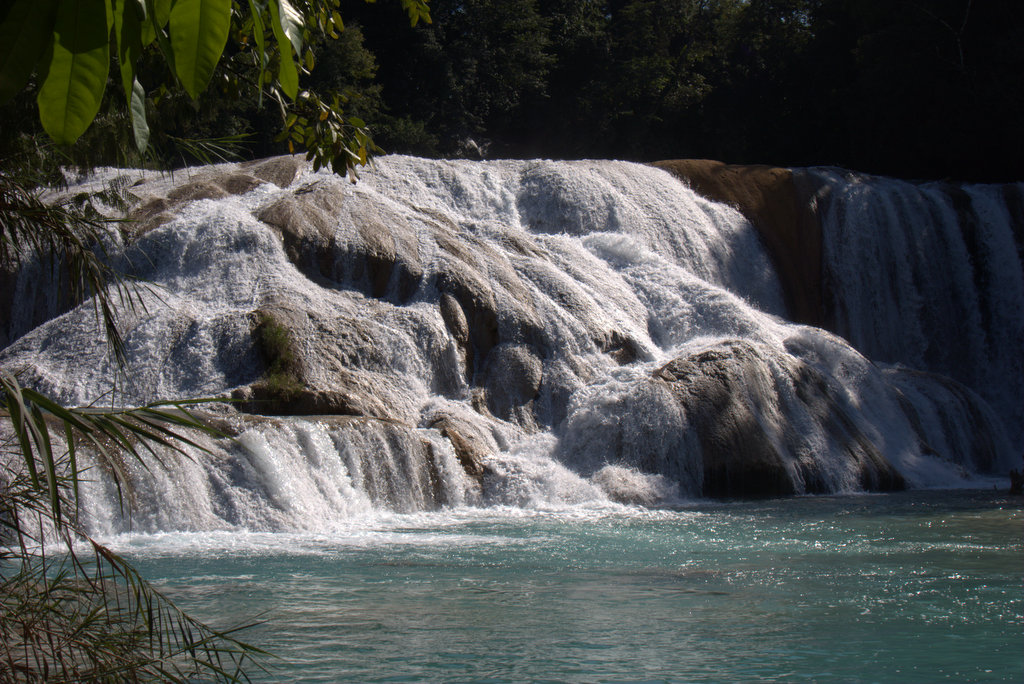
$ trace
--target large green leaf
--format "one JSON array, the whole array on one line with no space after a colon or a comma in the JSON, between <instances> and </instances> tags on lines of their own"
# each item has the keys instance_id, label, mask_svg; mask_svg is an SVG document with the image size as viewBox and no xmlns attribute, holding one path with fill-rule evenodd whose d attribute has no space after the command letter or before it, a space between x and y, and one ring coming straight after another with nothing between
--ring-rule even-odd
<instances>
[{"instance_id":1,"label":"large green leaf","mask_svg":"<svg viewBox=\"0 0 1024 684\"><path fill-rule=\"evenodd\" d=\"M54 25L52 54L46 75L37 98L42 124L47 133L59 144L71 144L88 128L99 110L107 78L109 63L109 32L112 21L110 3L104 0L60 0Z\"/></svg>"},{"instance_id":2,"label":"large green leaf","mask_svg":"<svg viewBox=\"0 0 1024 684\"><path fill-rule=\"evenodd\" d=\"M292 57L292 44L284 29L282 21L282 12L277 0L270 0L269 6L272 18L271 24L273 33L278 43L280 51L280 65L278 78L282 91L290 98L294 100L298 91L298 71Z\"/></svg>"},{"instance_id":3,"label":"large green leaf","mask_svg":"<svg viewBox=\"0 0 1024 684\"><path fill-rule=\"evenodd\" d=\"M144 153L148 145L150 133L146 116L145 99L145 91L137 79L133 83L129 104L129 108L133 129L133 135L138 151Z\"/></svg>"},{"instance_id":4,"label":"large green leaf","mask_svg":"<svg viewBox=\"0 0 1024 684\"><path fill-rule=\"evenodd\" d=\"M135 65L142 52L142 25L144 14L144 10L139 4L137 0L117 0L114 9L114 27L117 44L117 55L120 68L123 89L130 107L133 85L135 78Z\"/></svg>"},{"instance_id":5,"label":"large green leaf","mask_svg":"<svg viewBox=\"0 0 1024 684\"><path fill-rule=\"evenodd\" d=\"M47 50L52 40L54 18L58 0L14 0L7 9L5 15L0 15L0 104L6 102L23 89L36 66Z\"/></svg>"},{"instance_id":6,"label":"large green leaf","mask_svg":"<svg viewBox=\"0 0 1024 684\"><path fill-rule=\"evenodd\" d=\"M147 18L143 22L143 30L142 41L145 46L149 46L155 40L163 56L172 72L176 72L174 56L170 40L163 28L169 20L170 4L167 5L168 18L161 23L160 15L161 9L159 5L162 0L144 0Z\"/></svg>"},{"instance_id":7,"label":"large green leaf","mask_svg":"<svg viewBox=\"0 0 1024 684\"><path fill-rule=\"evenodd\" d=\"M171 6L171 0L143 0L142 3L146 16L142 29L142 39L143 45L149 46L157 37L157 29L161 29L168 24Z\"/></svg>"},{"instance_id":8,"label":"large green leaf","mask_svg":"<svg viewBox=\"0 0 1024 684\"><path fill-rule=\"evenodd\" d=\"M224 50L228 36L231 18L231 0L177 0L171 10L169 22L171 43L177 76L186 91L194 100L205 89Z\"/></svg>"},{"instance_id":9,"label":"large green leaf","mask_svg":"<svg viewBox=\"0 0 1024 684\"><path fill-rule=\"evenodd\" d=\"M303 18L295 8L286 0L276 0L279 5L279 16L278 20L285 34L288 38L292 47L297 55L301 55L302 51L302 40Z\"/></svg>"},{"instance_id":10,"label":"large green leaf","mask_svg":"<svg viewBox=\"0 0 1024 684\"><path fill-rule=\"evenodd\" d=\"M258 98L258 105L262 107L263 90L265 70L267 62L267 57L264 34L265 30L260 7L255 0L249 0L250 9L254 24L253 34L256 42L257 56L259 60L259 72L257 84Z\"/></svg>"}]
</instances>

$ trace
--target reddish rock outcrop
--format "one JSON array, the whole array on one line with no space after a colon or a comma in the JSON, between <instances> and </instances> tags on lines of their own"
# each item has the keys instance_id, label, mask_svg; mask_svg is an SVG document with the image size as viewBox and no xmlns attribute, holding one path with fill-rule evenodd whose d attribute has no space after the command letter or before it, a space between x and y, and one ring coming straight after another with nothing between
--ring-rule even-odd
<instances>
[{"instance_id":1,"label":"reddish rock outcrop","mask_svg":"<svg viewBox=\"0 0 1024 684\"><path fill-rule=\"evenodd\" d=\"M820 226L808 202L810 191L802 187L803 181L789 169L760 165L733 165L711 160L694 159L658 161L654 166L670 171L703 196L732 205L756 227L777 269L791 319L797 322L818 326L822 324L822 243Z\"/></svg>"}]
</instances>

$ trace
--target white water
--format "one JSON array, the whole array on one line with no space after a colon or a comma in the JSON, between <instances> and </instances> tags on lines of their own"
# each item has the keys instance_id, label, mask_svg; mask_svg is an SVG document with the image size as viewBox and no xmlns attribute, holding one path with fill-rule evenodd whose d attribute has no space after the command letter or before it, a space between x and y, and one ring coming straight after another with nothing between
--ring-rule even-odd
<instances>
[{"instance_id":1,"label":"white water","mask_svg":"<svg viewBox=\"0 0 1024 684\"><path fill-rule=\"evenodd\" d=\"M1024 195L1024 184L996 186L937 183L917 184L820 168L810 172L828 183L818 205L822 218L825 271L831 298L830 326L871 359L949 375L979 392L1004 419L1018 451L1024 450L1024 361L1024 272L1014 233L1014 220L1006 206L1006 194Z\"/></svg>"},{"instance_id":2,"label":"white water","mask_svg":"<svg viewBox=\"0 0 1024 684\"><path fill-rule=\"evenodd\" d=\"M149 232L123 255L155 289L144 310L124 322L131 367L116 397L127 403L192 396L221 396L257 380L264 370L251 334L256 309L269 309L284 318L302 353L305 381L312 389L345 392L370 418L232 418L237 441L221 440L168 469L133 475L131 528L141 531L300 531L329 533L366 516L464 506L555 507L623 502L662 505L701 496L706 474L702 436L722 421L704 416L704 393L653 379L653 372L673 359L692 359L742 341L751 365L738 367L737 412L778 455L793 491L858 491L875 468L856 459L877 450L914 486L952 486L984 468L1000 474L1016 463L1002 421L1021 412L1019 379L1021 296L999 287L1000 329L1010 336L986 349L1013 346L964 380L994 404L943 378L879 367L869 358L915 365L918 357L889 355L889 347L925 351L935 333L912 323L906 333L893 333L889 323L920 316L922 295L898 289L862 304L875 254L911 249L892 230L884 233L893 243L870 248L860 224L861 247L828 249L846 319L863 322L865 342L848 334L863 356L831 333L787 323L777 278L752 226L733 209L701 199L661 169L616 162L453 162L394 157L378 160L357 184L306 169L285 189L265 182L246 194L178 204L171 221ZM23 370L25 381L69 404L86 404L108 394L113 368L87 304L33 330L0 353L0 364ZM293 202L302 223L330 243L317 256L290 261L279 234L257 217L279 202ZM128 530L106 478L98 476L87 492L89 528L103 536ZM486 454L480 480L467 476L437 422L449 419ZM166 195L173 181L153 177L135 189L141 198ZM974 334L969 303L959 301L949 320ZM919 265L911 280L948 279ZM709 371L700 371L691 387L715 386ZM981 457L973 453L980 432L991 445ZM454 303L454 320L441 314L444 297ZM914 248L929 253L946 250L944 243ZM396 264L381 276L379 260Z\"/></svg>"}]
</instances>

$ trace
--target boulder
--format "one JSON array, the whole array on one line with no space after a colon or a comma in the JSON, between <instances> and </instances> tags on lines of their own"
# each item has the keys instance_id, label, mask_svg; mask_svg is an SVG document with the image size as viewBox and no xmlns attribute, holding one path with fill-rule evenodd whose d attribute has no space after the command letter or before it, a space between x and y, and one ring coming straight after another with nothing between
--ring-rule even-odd
<instances>
[{"instance_id":1,"label":"boulder","mask_svg":"<svg viewBox=\"0 0 1024 684\"><path fill-rule=\"evenodd\" d=\"M440 415L429 422L428 427L436 429L450 442L462 468L470 477L479 482L485 473L485 461L493 452L493 448L475 426L453 415Z\"/></svg>"},{"instance_id":2,"label":"boulder","mask_svg":"<svg viewBox=\"0 0 1024 684\"><path fill-rule=\"evenodd\" d=\"M533 402L539 397L543 368L541 361L529 346L504 343L493 348L487 360L485 372L488 406L491 414L504 420L509 420L529 430L538 428L533 409Z\"/></svg>"},{"instance_id":3,"label":"boulder","mask_svg":"<svg viewBox=\"0 0 1024 684\"><path fill-rule=\"evenodd\" d=\"M728 340L693 355L676 358L655 371L655 382L664 383L682 406L699 441L703 472L702 495L714 497L750 497L832 492L843 488L843 482L836 482L828 454L839 454L841 466L866 491L885 491L905 488L902 476L858 428L854 410L837 394L828 378L809 364L747 341Z\"/></svg>"}]
</instances>

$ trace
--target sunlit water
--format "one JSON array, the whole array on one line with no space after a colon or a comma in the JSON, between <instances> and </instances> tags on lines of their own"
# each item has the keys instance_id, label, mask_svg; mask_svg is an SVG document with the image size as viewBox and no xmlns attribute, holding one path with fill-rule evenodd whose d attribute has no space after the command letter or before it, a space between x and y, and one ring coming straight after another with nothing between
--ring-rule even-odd
<instances>
[{"instance_id":1,"label":"sunlit water","mask_svg":"<svg viewBox=\"0 0 1024 684\"><path fill-rule=\"evenodd\" d=\"M265 623L246 632L248 640L280 657L258 681L667 681L1024 682L1024 501L989 491L932 491L902 494L802 498L749 503L701 503L669 511L605 506L555 510L469 509L353 520L350 532L332 536L220 533L124 536L111 541L182 607L222 627L262 617Z\"/></svg>"}]
</instances>

